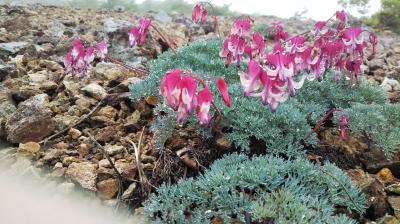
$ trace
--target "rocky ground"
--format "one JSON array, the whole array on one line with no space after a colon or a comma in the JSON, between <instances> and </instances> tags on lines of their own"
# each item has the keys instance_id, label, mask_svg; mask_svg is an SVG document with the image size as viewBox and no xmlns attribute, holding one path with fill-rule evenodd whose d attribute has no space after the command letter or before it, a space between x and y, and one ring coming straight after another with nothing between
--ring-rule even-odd
<instances>
[{"instance_id":1,"label":"rocky ground","mask_svg":"<svg viewBox=\"0 0 400 224\"><path fill-rule=\"evenodd\" d=\"M132 209L132 213L141 213L141 203L151 189L164 181L173 182L184 177L198 174L184 157L185 148L190 146L201 165L206 166L218 156L210 152L229 146L224 140L217 141L217 145L204 144L192 129L177 132L167 144L167 152L161 156L156 152L149 127L153 119L152 110L157 103L156 97L148 97L141 101L130 101L128 85L133 82L140 82L144 77L111 62L98 62L82 80L69 76L63 77L63 61L74 37L78 36L88 44L106 39L112 56L134 67L146 68L146 63L168 48L157 33L153 33L142 47L128 48L128 32L141 16L150 17L182 47L195 39L215 37L211 24L201 26L193 24L190 19L179 14L155 13L135 13L122 11L88 10L35 5L27 7L17 7L0 6L0 164L7 166L6 172L32 175L44 182L52 183L54 187L65 193L78 189L96 195L106 206L114 206L119 203ZM341 142L327 131L319 134L323 144L337 145L335 154L329 147L322 150L315 150L315 154L332 160L347 171L367 195L370 207L366 219L385 219L387 223L398 223L400 218L400 154L388 159L376 149L371 149L359 139L355 138L347 143ZM370 82L384 87L393 103L400 102L400 37L390 32L379 33L379 43L376 57L364 64L365 76ZM299 33L312 26L313 21L283 20L289 33ZM222 30L228 30L233 18L220 18ZM261 17L256 19L256 23L270 24L274 17ZM114 96L102 101L107 94ZM139 143L140 152L134 149ZM51 139L45 138L58 133ZM67 128L67 132L59 132Z\"/></svg>"}]
</instances>

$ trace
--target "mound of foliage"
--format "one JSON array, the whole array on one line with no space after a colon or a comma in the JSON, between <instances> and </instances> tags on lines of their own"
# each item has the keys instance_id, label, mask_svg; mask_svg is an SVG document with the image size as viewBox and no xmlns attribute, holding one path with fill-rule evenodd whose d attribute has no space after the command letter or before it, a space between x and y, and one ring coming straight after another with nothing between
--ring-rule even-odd
<instances>
[{"instance_id":1,"label":"mound of foliage","mask_svg":"<svg viewBox=\"0 0 400 224\"><path fill-rule=\"evenodd\" d=\"M160 223L208 223L212 220L222 220L227 223L237 220L243 221L251 219L255 221L271 220L275 223L353 223L349 218L335 213L334 209L339 206L355 212L363 212L365 208L365 199L358 189L351 184L350 178L334 165L328 163L323 166L315 165L303 159L289 160L284 160L278 157L266 156L255 157L251 159L244 155L233 154L216 161L205 173L195 180L191 179L181 181L175 185L164 185L159 188L157 194L152 195L145 205L146 213L150 215Z\"/></svg>"},{"instance_id":2,"label":"mound of foliage","mask_svg":"<svg viewBox=\"0 0 400 224\"><path fill-rule=\"evenodd\" d=\"M391 153L400 146L400 138L399 133L394 127L400 127L400 107L396 105L390 105L382 89L368 84L362 81L359 86L352 86L342 78L337 84L334 80L330 71L322 82L306 80L304 85L297 93L296 97L291 98L279 106L275 113L270 112L267 107L260 103L261 99L249 97L243 97L242 89L238 74L239 69L235 66L225 66L218 54L221 44L219 39L212 40L200 40L177 50L176 54L170 51L166 52L156 59L150 62L150 74L143 82L131 86L132 99L139 99L147 95L159 96L160 83L165 73L171 69L179 68L192 71L206 80L222 76L227 83L232 100L232 107L225 106L220 97L215 97L215 103L220 106L224 116L222 123L225 127L225 136L237 146L245 151L250 148L250 139L254 138L265 143L267 151L274 154L284 154L288 156L298 156L304 154L304 143L309 144L317 143L315 135L307 139L306 137L318 121L330 108L339 108L348 113L350 118L350 127L353 132L374 131L371 135L372 141L384 149L386 153ZM171 135L172 131L178 126L175 121L175 111L171 110L165 104L161 104L156 108L156 113L162 111L163 116L159 116L152 130L157 133L155 137L160 149L162 149L165 142ZM209 86L214 95L220 94L212 82ZM371 111L380 115L373 119L364 119L371 116ZM205 133L209 133L209 127L199 127ZM381 113L376 111L377 107L382 108L378 111L392 111L392 113L386 112ZM198 125L197 122L189 121L189 125ZM241 70L247 70L246 66L242 65ZM385 135L393 136L387 140Z\"/></svg>"}]
</instances>

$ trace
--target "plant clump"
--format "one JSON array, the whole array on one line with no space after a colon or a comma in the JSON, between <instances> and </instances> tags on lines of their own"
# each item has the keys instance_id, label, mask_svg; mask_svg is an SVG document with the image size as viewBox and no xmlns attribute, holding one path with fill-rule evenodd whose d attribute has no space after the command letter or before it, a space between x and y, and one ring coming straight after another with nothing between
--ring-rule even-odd
<instances>
[{"instance_id":1,"label":"plant clump","mask_svg":"<svg viewBox=\"0 0 400 224\"><path fill-rule=\"evenodd\" d=\"M160 223L209 223L213 220L219 220L223 222L246 221L255 221L270 220L274 223L317 223L339 223L354 223L350 219L335 212L335 207L343 207L354 212L364 212L366 206L364 197L357 188L352 185L349 177L334 165L328 163L323 166L315 165L302 159L292 160L284 160L278 157L264 156L249 158L245 155L233 154L216 161L206 172L195 180L191 179L181 181L175 185L164 185L159 188L157 193L152 195L145 205L145 211Z\"/></svg>"}]
</instances>

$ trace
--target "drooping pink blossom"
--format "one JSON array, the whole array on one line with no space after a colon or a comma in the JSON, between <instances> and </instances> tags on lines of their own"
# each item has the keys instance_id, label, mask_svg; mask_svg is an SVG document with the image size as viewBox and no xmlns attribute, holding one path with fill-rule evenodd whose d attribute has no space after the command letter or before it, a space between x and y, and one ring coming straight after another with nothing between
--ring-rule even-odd
<instances>
[{"instance_id":1,"label":"drooping pink blossom","mask_svg":"<svg viewBox=\"0 0 400 224\"><path fill-rule=\"evenodd\" d=\"M186 76L182 76L179 84L180 90L181 88L180 107L182 103L182 105L185 109L188 114L192 113L195 107L195 96L197 87L197 83L195 79L189 75L184 75Z\"/></svg>"},{"instance_id":2,"label":"drooping pink blossom","mask_svg":"<svg viewBox=\"0 0 400 224\"><path fill-rule=\"evenodd\" d=\"M327 29L326 28L326 22L324 21L319 21L315 23L314 30L314 34L317 35L322 35L327 34L325 33L329 30Z\"/></svg>"},{"instance_id":3,"label":"drooping pink blossom","mask_svg":"<svg viewBox=\"0 0 400 224\"><path fill-rule=\"evenodd\" d=\"M180 69L175 69L177 70L171 70L167 72L163 79L161 83L160 95L162 95L170 108L174 109L172 110L177 110L180 102L181 92L180 84L181 76L180 72L181 73Z\"/></svg>"},{"instance_id":4,"label":"drooping pink blossom","mask_svg":"<svg viewBox=\"0 0 400 224\"><path fill-rule=\"evenodd\" d=\"M219 55L221 57L225 58L225 66L226 66L232 63L233 58L233 54L232 53L229 49L228 46L229 46L229 42L230 42L229 38L226 38L223 43L223 48L220 50Z\"/></svg>"},{"instance_id":5,"label":"drooping pink blossom","mask_svg":"<svg viewBox=\"0 0 400 224\"><path fill-rule=\"evenodd\" d=\"M132 47L138 45L142 45L144 42L147 36L148 32L148 27L150 26L151 22L151 20L150 19L142 18L139 21L139 26L137 27L132 27L131 31L129 35L129 45Z\"/></svg>"},{"instance_id":6,"label":"drooping pink blossom","mask_svg":"<svg viewBox=\"0 0 400 224\"><path fill-rule=\"evenodd\" d=\"M108 52L107 46L104 40L100 42L99 42L97 46L98 57L102 60L104 60Z\"/></svg>"},{"instance_id":7,"label":"drooping pink blossom","mask_svg":"<svg viewBox=\"0 0 400 224\"><path fill-rule=\"evenodd\" d=\"M245 39L241 37L237 34L232 34L230 40L228 43L228 48L231 53L232 51L232 59L237 62L237 66L240 66L240 63L244 52L245 44Z\"/></svg>"},{"instance_id":8,"label":"drooping pink blossom","mask_svg":"<svg viewBox=\"0 0 400 224\"><path fill-rule=\"evenodd\" d=\"M211 119L210 107L213 101L213 96L211 92L207 86L205 86L204 89L199 92L197 98L197 106L196 113L197 111L197 116L201 124L205 125L209 124L209 123Z\"/></svg>"},{"instance_id":9,"label":"drooping pink blossom","mask_svg":"<svg viewBox=\"0 0 400 224\"><path fill-rule=\"evenodd\" d=\"M293 56L284 53L282 48L281 48L280 44L276 44L274 48L274 51L269 53L267 57L268 63L272 66L268 66L267 69L268 74L272 76L277 75L278 75L281 80L283 81L287 79L289 77L293 77L294 75L294 60Z\"/></svg>"},{"instance_id":10,"label":"drooping pink blossom","mask_svg":"<svg viewBox=\"0 0 400 224\"><path fill-rule=\"evenodd\" d=\"M229 107L231 106L231 99L228 90L227 85L224 79L222 78L218 78L217 81L217 87L220 92L222 96L222 98L225 104Z\"/></svg>"},{"instance_id":11,"label":"drooping pink blossom","mask_svg":"<svg viewBox=\"0 0 400 224\"><path fill-rule=\"evenodd\" d=\"M94 48L92 47L88 47L85 52L84 60L87 65L88 65L93 62L94 58Z\"/></svg>"},{"instance_id":12,"label":"drooping pink blossom","mask_svg":"<svg viewBox=\"0 0 400 224\"><path fill-rule=\"evenodd\" d=\"M251 25L251 19L249 16L245 16L247 17L241 18L236 19L234 23L233 24L231 31L231 34L235 34L240 36L238 37L242 37L247 36L248 32L250 31Z\"/></svg>"},{"instance_id":13,"label":"drooping pink blossom","mask_svg":"<svg viewBox=\"0 0 400 224\"><path fill-rule=\"evenodd\" d=\"M192 20L194 23L198 23L200 20L201 8L201 4L196 4L193 9L192 16Z\"/></svg>"},{"instance_id":14,"label":"drooping pink blossom","mask_svg":"<svg viewBox=\"0 0 400 224\"><path fill-rule=\"evenodd\" d=\"M338 22L337 29L339 30L343 30L345 28L347 21L347 16L345 11L343 10L341 11L336 11L335 16L336 14L336 18Z\"/></svg>"},{"instance_id":15,"label":"drooping pink blossom","mask_svg":"<svg viewBox=\"0 0 400 224\"><path fill-rule=\"evenodd\" d=\"M376 35L377 34L375 34L371 32L370 31L369 40L371 44L372 51L371 54L374 55L376 54L376 47L378 43L378 39Z\"/></svg>"},{"instance_id":16,"label":"drooping pink blossom","mask_svg":"<svg viewBox=\"0 0 400 224\"><path fill-rule=\"evenodd\" d=\"M239 72L240 80L243 90L244 96L250 96L254 94L259 88L261 83L260 82L260 78L261 68L259 64L255 61L251 59L248 65L248 75L247 73L248 78L246 78L246 74L245 73L241 71Z\"/></svg>"},{"instance_id":17,"label":"drooping pink blossom","mask_svg":"<svg viewBox=\"0 0 400 224\"><path fill-rule=\"evenodd\" d=\"M273 28L273 32L270 32L270 34L274 33L274 38L275 42L279 43L280 41L284 41L288 39L289 36L287 32L285 32L283 27L282 23L276 21L272 23Z\"/></svg>"}]
</instances>

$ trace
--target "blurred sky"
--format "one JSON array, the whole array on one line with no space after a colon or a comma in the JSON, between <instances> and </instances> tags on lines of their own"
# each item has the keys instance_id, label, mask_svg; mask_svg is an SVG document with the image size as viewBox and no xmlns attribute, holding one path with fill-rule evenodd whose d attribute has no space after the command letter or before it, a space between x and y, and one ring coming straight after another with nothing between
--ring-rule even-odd
<instances>
[{"instance_id":1,"label":"blurred sky","mask_svg":"<svg viewBox=\"0 0 400 224\"><path fill-rule=\"evenodd\" d=\"M329 18L336 10L343 9L337 4L337 0L214 0L209 1L217 5L231 4L231 10L243 13L247 13L249 14L256 13L264 15L275 15L279 17L286 18L292 17L295 13L300 11L307 10L307 13L303 15L306 17L310 17L316 20L325 20ZM380 6L380 0L370 0L369 15L379 10ZM184 0L191 3L197 3L198 0ZM356 10L351 11L352 15L358 16ZM137 0L138 4L144 0Z\"/></svg>"}]
</instances>

